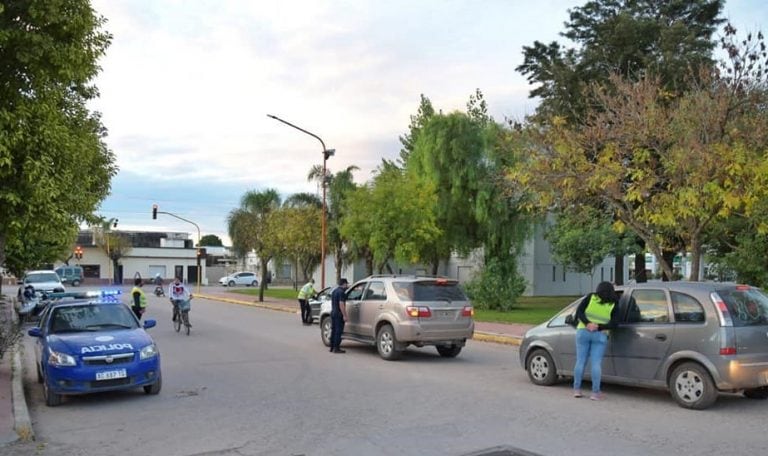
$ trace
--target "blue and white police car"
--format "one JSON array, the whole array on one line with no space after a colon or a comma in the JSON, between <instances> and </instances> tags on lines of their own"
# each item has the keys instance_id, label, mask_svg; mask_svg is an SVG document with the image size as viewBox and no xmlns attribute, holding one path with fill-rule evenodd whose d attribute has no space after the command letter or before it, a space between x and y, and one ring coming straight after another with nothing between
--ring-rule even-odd
<instances>
[{"instance_id":1,"label":"blue and white police car","mask_svg":"<svg viewBox=\"0 0 768 456\"><path fill-rule=\"evenodd\" d=\"M145 394L159 394L162 381L159 350L145 330L155 326L156 320L147 320L141 325L130 308L119 300L119 289L112 292L106 290L95 294L69 293L54 294L52 301L41 316L39 326L29 329L28 334L36 338L35 350L38 382L43 384L46 406L56 406L61 404L63 396L143 387Z\"/></svg>"}]
</instances>

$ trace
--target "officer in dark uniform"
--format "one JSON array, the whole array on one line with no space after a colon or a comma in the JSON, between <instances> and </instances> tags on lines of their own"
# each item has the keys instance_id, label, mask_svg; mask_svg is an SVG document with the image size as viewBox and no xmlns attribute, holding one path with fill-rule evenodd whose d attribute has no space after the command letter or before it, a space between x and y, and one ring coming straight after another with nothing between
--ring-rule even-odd
<instances>
[{"instance_id":1,"label":"officer in dark uniform","mask_svg":"<svg viewBox=\"0 0 768 456\"><path fill-rule=\"evenodd\" d=\"M346 308L346 296L345 292L348 286L348 280L342 277L339 281L338 287L334 289L331 295L331 325L331 341L330 352L335 353L345 353L345 350L340 348L341 338L347 317Z\"/></svg>"}]
</instances>

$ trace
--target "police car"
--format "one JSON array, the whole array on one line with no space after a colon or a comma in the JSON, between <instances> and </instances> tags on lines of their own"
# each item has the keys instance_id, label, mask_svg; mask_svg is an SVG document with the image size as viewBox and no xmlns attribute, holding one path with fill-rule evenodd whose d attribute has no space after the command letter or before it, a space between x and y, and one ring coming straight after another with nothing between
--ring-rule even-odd
<instances>
[{"instance_id":1,"label":"police car","mask_svg":"<svg viewBox=\"0 0 768 456\"><path fill-rule=\"evenodd\" d=\"M160 355L157 347L145 330L156 325L156 320L147 320L141 325L130 308L119 300L119 290L99 292L94 296L87 293L67 293L51 294L55 299L41 315L39 326L29 329L28 334L37 339L35 346L37 379L43 386L46 405L55 406L61 404L63 396L143 387L145 394L158 394L161 389Z\"/></svg>"}]
</instances>

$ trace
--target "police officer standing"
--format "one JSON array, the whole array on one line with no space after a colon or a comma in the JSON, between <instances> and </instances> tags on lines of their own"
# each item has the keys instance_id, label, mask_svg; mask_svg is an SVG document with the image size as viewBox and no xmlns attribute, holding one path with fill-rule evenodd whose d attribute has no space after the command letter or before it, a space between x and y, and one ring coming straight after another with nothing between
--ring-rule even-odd
<instances>
[{"instance_id":1,"label":"police officer standing","mask_svg":"<svg viewBox=\"0 0 768 456\"><path fill-rule=\"evenodd\" d=\"M147 305L147 299L145 294L141 288L143 284L142 278L137 277L134 281L134 286L131 292L132 300L132 309L139 320L141 320L142 316L146 309Z\"/></svg>"},{"instance_id":2,"label":"police officer standing","mask_svg":"<svg viewBox=\"0 0 768 456\"><path fill-rule=\"evenodd\" d=\"M348 280L342 277L339 281L338 287L334 289L331 295L331 322L332 326L331 331L331 341L330 352L335 353L345 353L345 350L340 348L341 338L347 317L346 306L346 296L345 292L348 286Z\"/></svg>"}]
</instances>

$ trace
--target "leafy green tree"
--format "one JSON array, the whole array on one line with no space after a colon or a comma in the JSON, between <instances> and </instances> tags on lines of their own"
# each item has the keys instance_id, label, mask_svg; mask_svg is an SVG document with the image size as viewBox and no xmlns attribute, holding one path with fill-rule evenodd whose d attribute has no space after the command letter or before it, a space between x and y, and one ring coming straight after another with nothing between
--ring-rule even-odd
<instances>
[{"instance_id":1,"label":"leafy green tree","mask_svg":"<svg viewBox=\"0 0 768 456\"><path fill-rule=\"evenodd\" d=\"M270 237L275 245L275 259L287 259L294 263L296 281L299 280L299 268L305 281L319 265L321 254L319 241L321 237L321 227L319 221L321 217L321 209L312 204L309 205L298 207L284 206L278 210L273 212L270 217L271 231Z\"/></svg>"},{"instance_id":2,"label":"leafy green tree","mask_svg":"<svg viewBox=\"0 0 768 456\"><path fill-rule=\"evenodd\" d=\"M216 235L212 234L208 234L203 236L200 240L200 246L222 247L223 243L221 239Z\"/></svg>"},{"instance_id":3,"label":"leafy green tree","mask_svg":"<svg viewBox=\"0 0 768 456\"><path fill-rule=\"evenodd\" d=\"M240 207L232 210L227 218L228 231L234 247L239 251L246 253L252 251L259 257L261 275L259 297L259 301L263 303L265 287L267 283L268 263L275 255L280 253L279 246L275 241L275 237L270 219L272 212L278 210L281 205L281 198L275 189L268 189L261 191L248 191L242 196Z\"/></svg>"},{"instance_id":4,"label":"leafy green tree","mask_svg":"<svg viewBox=\"0 0 768 456\"><path fill-rule=\"evenodd\" d=\"M524 62L516 69L537 86L529 94L542 100L536 112L541 120L547 121L553 116L565 117L570 122L581 123L587 108L585 93L591 84L608 84L610 74L619 74L626 78L638 78L649 73L659 78L666 89L680 89L691 81L684 79L713 64L712 52L716 44L711 37L724 20L719 15L723 7L724 0L594 0L569 10L569 18L561 35L577 46L568 49L556 41L547 44L537 41L523 48Z\"/></svg>"},{"instance_id":5,"label":"leafy green tree","mask_svg":"<svg viewBox=\"0 0 768 456\"><path fill-rule=\"evenodd\" d=\"M421 94L419 106L417 110L417 114L410 116L409 132L402 136L398 137L403 147L402 148L397 163L399 167L404 168L410 155L414 150L416 141L420 132L432 116L435 115L435 111L430 100L423 94Z\"/></svg>"},{"instance_id":6,"label":"leafy green tree","mask_svg":"<svg viewBox=\"0 0 768 456\"><path fill-rule=\"evenodd\" d=\"M112 37L101 29L104 19L96 15L87 0L5 1L0 8L0 138L0 237L0 264L8 262L17 272L42 261L48 261L56 254L62 255L76 233L80 222L90 220L94 210L109 192L111 179L116 172L114 157L103 141L106 133L98 114L88 111L87 102L97 96L97 90L91 84L99 69L97 61L104 53ZM31 241L36 243L34 250L27 246Z\"/></svg>"},{"instance_id":7,"label":"leafy green tree","mask_svg":"<svg viewBox=\"0 0 768 456\"><path fill-rule=\"evenodd\" d=\"M117 219L113 218L107 219L103 217L98 217L98 223L93 226L96 232L96 242L103 251L111 263L111 271L112 277L109 279L114 283L119 283L118 275L120 259L124 257L132 248L130 239L113 230L117 224Z\"/></svg>"}]
</instances>

